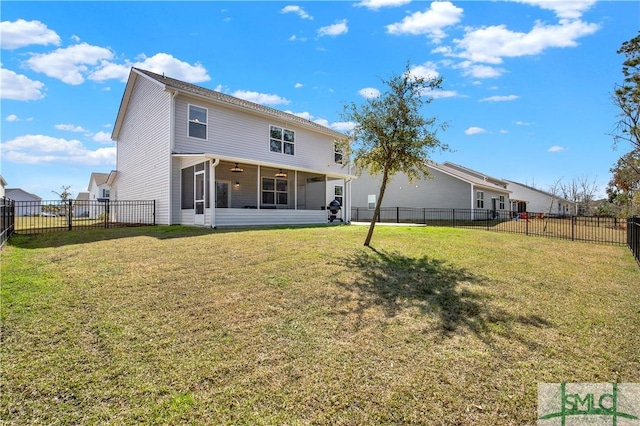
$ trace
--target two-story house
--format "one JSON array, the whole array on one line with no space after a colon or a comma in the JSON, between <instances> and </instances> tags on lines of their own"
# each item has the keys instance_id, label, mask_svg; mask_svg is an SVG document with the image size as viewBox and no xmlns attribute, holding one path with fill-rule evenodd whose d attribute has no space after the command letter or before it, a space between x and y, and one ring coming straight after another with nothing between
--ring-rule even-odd
<instances>
[{"instance_id":1,"label":"two-story house","mask_svg":"<svg viewBox=\"0 0 640 426\"><path fill-rule=\"evenodd\" d=\"M336 141L346 139L343 134L300 117L149 71L132 68L128 79L111 138L117 142L117 171L112 173L111 200L156 200L156 223L211 226L226 226L308 224L327 223L326 205L336 198L342 203L342 219L349 221L351 176L346 160L336 149Z\"/></svg>"}]
</instances>

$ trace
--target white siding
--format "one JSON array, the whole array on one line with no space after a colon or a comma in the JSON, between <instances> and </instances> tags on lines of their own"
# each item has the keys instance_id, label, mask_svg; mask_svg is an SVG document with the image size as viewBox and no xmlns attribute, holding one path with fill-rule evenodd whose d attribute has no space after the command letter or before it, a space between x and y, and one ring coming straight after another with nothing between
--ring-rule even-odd
<instances>
[{"instance_id":1,"label":"white siding","mask_svg":"<svg viewBox=\"0 0 640 426\"><path fill-rule=\"evenodd\" d=\"M406 174L400 173L392 177L386 188L382 206L387 207L434 208L448 208L471 209L471 185L465 182L435 170L431 170L431 178L423 179L410 183ZM381 176L374 177L364 173L351 183L352 193L352 207L368 207L368 195L375 195L377 200L381 182Z\"/></svg>"},{"instance_id":2,"label":"white siding","mask_svg":"<svg viewBox=\"0 0 640 426\"><path fill-rule=\"evenodd\" d=\"M559 197L553 197L549 194L533 189L527 187L514 182L508 182L508 189L512 191L511 198L514 200L525 201L527 205L526 211L533 213L569 214L573 214L575 209L571 208L571 204L566 200L562 199ZM560 204L560 211L558 208L558 204Z\"/></svg>"},{"instance_id":3,"label":"white siding","mask_svg":"<svg viewBox=\"0 0 640 426\"><path fill-rule=\"evenodd\" d=\"M171 96L158 85L143 77L137 77L117 141L117 167L116 192L111 196L121 200L156 200L156 224L169 224L169 197L170 165L170 114Z\"/></svg>"},{"instance_id":4,"label":"white siding","mask_svg":"<svg viewBox=\"0 0 640 426\"><path fill-rule=\"evenodd\" d=\"M282 164L283 168L297 167L345 174L348 168L334 162L334 138L293 124L234 109L224 108L219 105L181 96L176 97L175 153L213 153L225 156L235 157L276 164ZM295 131L295 156L271 152L269 148L269 135L270 125L274 125ZM188 110L189 104L207 108L208 114L207 141L187 136Z\"/></svg>"},{"instance_id":5,"label":"white siding","mask_svg":"<svg viewBox=\"0 0 640 426\"><path fill-rule=\"evenodd\" d=\"M318 224L326 224L328 220L326 211L296 210L263 210L241 209L216 209L216 227L235 226L276 225L295 225Z\"/></svg>"}]
</instances>

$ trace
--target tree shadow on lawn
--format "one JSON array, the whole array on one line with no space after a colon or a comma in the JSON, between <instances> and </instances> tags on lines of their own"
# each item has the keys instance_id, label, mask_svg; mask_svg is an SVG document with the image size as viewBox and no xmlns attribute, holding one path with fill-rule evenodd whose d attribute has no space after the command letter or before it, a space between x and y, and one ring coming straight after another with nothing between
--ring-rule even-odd
<instances>
[{"instance_id":1,"label":"tree shadow on lawn","mask_svg":"<svg viewBox=\"0 0 640 426\"><path fill-rule=\"evenodd\" d=\"M395 317L407 309L417 308L421 314L427 315L437 320L436 331L441 338L450 337L466 330L474 334L485 343L491 344L496 336L517 340L532 349L540 346L522 333L514 333L514 326L521 325L526 327L545 328L553 327L552 323L538 315L524 314L515 314L495 305L491 302L492 296L480 288L484 283L484 279L462 268L455 267L443 260L425 257L421 258L412 258L403 255L370 248L370 252L361 251L346 259L345 263L348 268L361 271L354 282L339 284L350 290L358 289L358 304L354 312L362 317L369 308L378 307L382 309L387 317ZM428 328L425 333L434 331Z\"/></svg>"}]
</instances>

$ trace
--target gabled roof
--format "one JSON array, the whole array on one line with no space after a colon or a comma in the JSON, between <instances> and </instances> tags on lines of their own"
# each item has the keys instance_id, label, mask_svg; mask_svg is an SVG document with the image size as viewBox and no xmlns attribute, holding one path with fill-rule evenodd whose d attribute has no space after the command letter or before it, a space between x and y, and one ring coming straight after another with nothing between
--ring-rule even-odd
<instances>
[{"instance_id":1,"label":"gabled roof","mask_svg":"<svg viewBox=\"0 0 640 426\"><path fill-rule=\"evenodd\" d=\"M511 192L504 187L507 186L507 182L503 180L490 177L481 173L453 163L447 162L440 164L432 162L429 162L428 166L436 170L454 177L471 184L472 186L493 191L500 192L507 194Z\"/></svg>"},{"instance_id":2,"label":"gabled roof","mask_svg":"<svg viewBox=\"0 0 640 426\"><path fill-rule=\"evenodd\" d=\"M344 134L301 117L272 108L238 98L213 90L145 70L134 67L131 69L112 135L112 140L117 140L133 87L137 78L140 77L147 78L160 84L163 88L166 91L199 97L207 101L224 105L228 107L281 120L292 123L327 134L339 139L346 138Z\"/></svg>"},{"instance_id":3,"label":"gabled roof","mask_svg":"<svg viewBox=\"0 0 640 426\"><path fill-rule=\"evenodd\" d=\"M38 200L42 200L42 198L35 194L31 193L28 192L20 188L6 188L5 191L5 197L7 198L11 198L10 195L13 192L17 192L17 191L21 192Z\"/></svg>"},{"instance_id":4,"label":"gabled roof","mask_svg":"<svg viewBox=\"0 0 640 426\"><path fill-rule=\"evenodd\" d=\"M109 173L101 173L93 172L95 173L91 173L90 181L88 187L89 189L91 186L91 181L95 181L96 185L101 185L106 184L109 177Z\"/></svg>"},{"instance_id":5,"label":"gabled roof","mask_svg":"<svg viewBox=\"0 0 640 426\"><path fill-rule=\"evenodd\" d=\"M528 190L537 192L546 196L571 204L573 202L562 197L557 195L553 195L552 193L539 189L514 181L506 180L509 184L512 184L520 186Z\"/></svg>"},{"instance_id":6,"label":"gabled roof","mask_svg":"<svg viewBox=\"0 0 640 426\"><path fill-rule=\"evenodd\" d=\"M8 184L7 183L4 178L0 175L0 184L3 188L4 187Z\"/></svg>"},{"instance_id":7,"label":"gabled roof","mask_svg":"<svg viewBox=\"0 0 640 426\"><path fill-rule=\"evenodd\" d=\"M75 200L76 201L89 201L90 199L90 193L88 192L79 192Z\"/></svg>"}]
</instances>

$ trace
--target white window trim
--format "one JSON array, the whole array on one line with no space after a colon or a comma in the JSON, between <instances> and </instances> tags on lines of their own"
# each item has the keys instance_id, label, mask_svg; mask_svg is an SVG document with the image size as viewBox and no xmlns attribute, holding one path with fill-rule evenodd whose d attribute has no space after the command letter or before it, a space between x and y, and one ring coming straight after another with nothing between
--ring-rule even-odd
<instances>
[{"instance_id":1,"label":"white window trim","mask_svg":"<svg viewBox=\"0 0 640 426\"><path fill-rule=\"evenodd\" d=\"M268 152L274 154L286 155L288 156L295 157L297 153L297 146L296 148L297 142L296 131L288 128L282 127L284 126L270 124L268 128ZM281 143L281 151L279 152L271 150L271 139L275 139L271 137L271 128L274 127L281 129L282 133L282 138L280 139ZM293 133L294 137L294 141L292 142L285 141L284 136L284 131L289 131ZM293 145L294 150L294 154L289 154L285 153L285 143L289 143L289 144Z\"/></svg>"},{"instance_id":2,"label":"white window trim","mask_svg":"<svg viewBox=\"0 0 640 426\"><path fill-rule=\"evenodd\" d=\"M480 209L484 209L484 191L478 191L480 190L476 191L476 208Z\"/></svg>"},{"instance_id":3,"label":"white window trim","mask_svg":"<svg viewBox=\"0 0 640 426\"><path fill-rule=\"evenodd\" d=\"M279 178L266 176L262 176L261 181L263 183L265 179L273 180L274 186L274 191L268 190L264 190L262 185L260 188L261 193L260 197L261 205L272 206L289 206L289 184L288 179ZM274 194L274 203L264 203L262 196L265 192L269 192ZM277 184L279 180L287 182L287 191L277 191ZM287 204L278 203L278 194L285 193L287 194Z\"/></svg>"},{"instance_id":4,"label":"white window trim","mask_svg":"<svg viewBox=\"0 0 640 426\"><path fill-rule=\"evenodd\" d=\"M333 147L334 145L334 163L343 165L344 163L344 155L343 151L340 147L339 144L334 142ZM341 159L340 161L336 161L336 155L339 154Z\"/></svg>"},{"instance_id":5,"label":"white window trim","mask_svg":"<svg viewBox=\"0 0 640 426\"><path fill-rule=\"evenodd\" d=\"M208 108L199 105L193 104L188 104L187 109L187 130L186 128L187 137L193 139L203 141L208 141L208 131L209 127L208 122L209 117ZM198 108L205 110L206 116L206 122L202 123L198 121L197 123L205 125L205 138L201 138L194 136L189 135L189 125L192 121L190 118L190 110L192 106Z\"/></svg>"}]
</instances>

